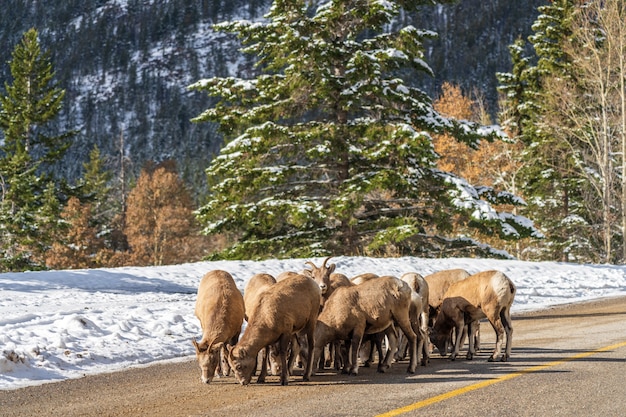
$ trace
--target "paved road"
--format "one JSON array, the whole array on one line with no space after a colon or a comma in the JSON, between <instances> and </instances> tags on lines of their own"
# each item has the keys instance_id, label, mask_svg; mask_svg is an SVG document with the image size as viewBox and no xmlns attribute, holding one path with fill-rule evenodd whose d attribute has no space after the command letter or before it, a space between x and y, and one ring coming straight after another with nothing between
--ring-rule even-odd
<instances>
[{"instance_id":1,"label":"paved road","mask_svg":"<svg viewBox=\"0 0 626 417\"><path fill-rule=\"evenodd\" d=\"M297 376L292 378L288 387L278 386L278 378L272 377L266 385L239 386L232 377L216 380L210 385L200 384L198 368L193 361L153 366L11 391L0 391L0 416L152 416L282 416L416 416L420 415L451 416L625 416L626 410L626 298L571 305L513 317L514 335L511 362L490 364L486 360L493 345L493 332L488 324L482 324L483 349L472 362L460 358L454 362L435 356L428 367L419 368L416 375L406 375L406 363L394 364L390 372L380 375L373 369L362 368L358 377L348 377L328 371L314 376L312 382L303 384Z\"/></svg>"}]
</instances>

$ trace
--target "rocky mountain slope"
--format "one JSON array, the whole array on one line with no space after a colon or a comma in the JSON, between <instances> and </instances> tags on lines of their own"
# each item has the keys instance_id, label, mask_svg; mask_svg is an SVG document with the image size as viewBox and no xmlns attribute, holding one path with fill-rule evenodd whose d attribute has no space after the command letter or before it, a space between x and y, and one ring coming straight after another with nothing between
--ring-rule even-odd
<instances>
[{"instance_id":1,"label":"rocky mountain slope","mask_svg":"<svg viewBox=\"0 0 626 417\"><path fill-rule=\"evenodd\" d=\"M221 139L214 125L192 124L189 120L210 105L209 99L201 94L187 91L186 86L199 79L217 75L252 76L252 59L239 53L237 42L231 37L211 30L212 23L235 19L261 19L271 2L266 0L47 0L4 0L0 23L0 63L6 63L14 46L29 27L37 27L43 48L50 51L60 86L67 90L64 112L58 121L59 129L80 129L68 154L65 175L71 179L81 175L82 164L95 143L108 158L113 171L120 168L122 160L136 174L146 161L176 160L185 179L199 191L204 189L204 168L219 150ZM434 98L443 80L459 84L468 92L475 90L485 97L490 113L495 114L497 99L495 71L509 71L510 64L507 46L519 36L527 36L537 15L537 7L547 1L512 2L508 0L461 0L455 4L426 7L419 13L402 15L402 23L438 32L441 36L427 45L427 60L435 72L435 77L415 80ZM0 84L10 80L8 64L0 66Z\"/></svg>"}]
</instances>

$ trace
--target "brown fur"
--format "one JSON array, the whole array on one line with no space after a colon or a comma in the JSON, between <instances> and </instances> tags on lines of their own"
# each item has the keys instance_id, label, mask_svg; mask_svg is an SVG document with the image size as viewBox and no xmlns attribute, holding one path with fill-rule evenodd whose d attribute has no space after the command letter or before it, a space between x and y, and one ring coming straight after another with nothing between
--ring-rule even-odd
<instances>
[{"instance_id":1,"label":"brown fur","mask_svg":"<svg viewBox=\"0 0 626 417\"><path fill-rule=\"evenodd\" d=\"M291 273L275 284L270 286L261 294L257 305L240 340L235 347L229 350L228 360L237 378L242 385L248 385L256 366L256 358L259 351L270 344L278 343L278 351L281 361L281 385L287 385L288 381L286 353L294 334L302 332L306 334L308 345L314 347L313 339L321 297L319 286L311 279L295 273ZM312 369L312 361L308 360L302 380L309 381Z\"/></svg>"},{"instance_id":2,"label":"brown fur","mask_svg":"<svg viewBox=\"0 0 626 417\"><path fill-rule=\"evenodd\" d=\"M436 319L431 339L441 352L453 328L456 332L456 340L454 350L451 356L452 361L457 357L466 321L471 323L486 317L491 324L496 334L496 342L494 351L488 361L494 361L500 353L503 340L506 334L506 348L500 360L505 361L510 357L513 331L510 314L510 309L515 297L516 287L508 277L499 271L483 271L450 285L444 296L440 311ZM470 346L467 359L472 359L474 353L473 338L470 336ZM467 334L472 334L471 329Z\"/></svg>"},{"instance_id":3,"label":"brown fur","mask_svg":"<svg viewBox=\"0 0 626 417\"><path fill-rule=\"evenodd\" d=\"M327 266L327 261L332 257L328 257L323 260L322 266L318 268L314 263L308 260L305 264L311 266L311 270L306 269L301 272L302 274L311 278L318 284L321 290L322 295L324 296L328 290L331 284L330 281L330 277L336 268L336 264L331 264Z\"/></svg>"},{"instance_id":4,"label":"brown fur","mask_svg":"<svg viewBox=\"0 0 626 417\"><path fill-rule=\"evenodd\" d=\"M220 358L222 349L225 345L234 344L240 333L244 318L244 304L243 297L230 274L226 271L214 270L207 273L202 279L199 285L197 298L195 306L195 315L200 321L203 334L199 343L194 338L192 342L196 350L196 355L201 371L201 378L204 383L210 383L213 377Z\"/></svg>"},{"instance_id":5,"label":"brown fur","mask_svg":"<svg viewBox=\"0 0 626 417\"><path fill-rule=\"evenodd\" d=\"M245 319L248 323L253 311L258 304L260 296L269 286L274 285L277 281L273 276L265 273L259 273L251 277L244 290L244 302L246 310L246 315ZM271 346L266 346L260 351L259 356L261 364L260 372L256 382L261 383L265 382L268 371L268 366L271 361L272 364L272 374L276 375L279 371L279 368L271 355L273 352L275 355L275 349Z\"/></svg>"},{"instance_id":6,"label":"brown fur","mask_svg":"<svg viewBox=\"0 0 626 417\"><path fill-rule=\"evenodd\" d=\"M249 322L249 317L258 303L259 296L270 286L273 285L278 281L273 276L265 273L259 273L252 276L245 286L243 297L245 306L245 320Z\"/></svg>"},{"instance_id":7,"label":"brown fur","mask_svg":"<svg viewBox=\"0 0 626 417\"><path fill-rule=\"evenodd\" d=\"M428 338L429 306L428 302L429 298L429 287L424 277L417 273L412 272L401 275L401 280L407 283L412 290L412 301L410 313L411 323L414 330L418 338L418 353L422 353L421 365L427 365L429 358ZM399 353L402 358L406 349L406 338L400 344Z\"/></svg>"},{"instance_id":8,"label":"brown fur","mask_svg":"<svg viewBox=\"0 0 626 417\"><path fill-rule=\"evenodd\" d=\"M380 276L373 273L364 273L353 277L349 279L354 285L358 285L370 280L377 278Z\"/></svg>"},{"instance_id":9,"label":"brown fur","mask_svg":"<svg viewBox=\"0 0 626 417\"><path fill-rule=\"evenodd\" d=\"M472 274L463 269L451 269L436 272L425 277L429 287L429 327L433 327L436 318L439 312L445 293L451 284L452 284L468 277ZM446 356L450 349L454 350L453 341L455 338L452 330L450 336L440 352L442 356ZM478 322L471 328L478 329ZM466 327L469 327L469 323L466 323ZM465 334L467 332L464 328Z\"/></svg>"},{"instance_id":10,"label":"brown fur","mask_svg":"<svg viewBox=\"0 0 626 417\"><path fill-rule=\"evenodd\" d=\"M442 270L426 276L424 278L428 285L429 289L429 294L428 303L430 307L429 319L433 322L436 317L446 292L451 284L464 279L470 276L470 273L462 269L452 269L448 270Z\"/></svg>"},{"instance_id":11,"label":"brown fur","mask_svg":"<svg viewBox=\"0 0 626 417\"><path fill-rule=\"evenodd\" d=\"M323 295L321 309L326 301L338 287L352 286L353 285L346 275L334 272L335 273L330 274L330 285L327 292ZM328 345L328 359L327 361L324 353L325 347L322 348L322 355L319 359L319 370L323 369L328 364L334 363L336 369L339 369L342 359L338 351L339 350L337 345L332 343Z\"/></svg>"},{"instance_id":12,"label":"brown fur","mask_svg":"<svg viewBox=\"0 0 626 417\"><path fill-rule=\"evenodd\" d=\"M386 330L396 322L410 341L410 352L411 358L408 372L414 373L416 368L416 341L417 337L411 326L409 315L411 299L411 290L406 283L392 276L385 276L357 285L337 288L329 298L319 316L315 336L315 349L314 358L319 358L322 348L330 342L337 340L346 340L352 349L345 371L356 376L358 372L358 366L357 357L360 345L364 335L382 332ZM379 371L383 371L391 363L393 349L388 352L383 365L379 365Z\"/></svg>"}]
</instances>

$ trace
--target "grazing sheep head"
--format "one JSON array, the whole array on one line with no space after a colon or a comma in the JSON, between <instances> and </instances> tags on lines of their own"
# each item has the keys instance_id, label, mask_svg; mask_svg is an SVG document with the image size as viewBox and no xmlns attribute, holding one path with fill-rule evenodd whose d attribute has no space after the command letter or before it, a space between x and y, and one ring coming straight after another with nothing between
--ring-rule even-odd
<instances>
[{"instance_id":1,"label":"grazing sheep head","mask_svg":"<svg viewBox=\"0 0 626 417\"><path fill-rule=\"evenodd\" d=\"M220 360L220 353L223 343L219 343L209 347L207 343L198 344L194 338L192 342L196 350L196 355L201 372L201 378L202 382L208 384L212 381L217 365Z\"/></svg>"},{"instance_id":2,"label":"grazing sheep head","mask_svg":"<svg viewBox=\"0 0 626 417\"><path fill-rule=\"evenodd\" d=\"M312 262L308 261L304 265L309 265L313 268L310 270L305 270L308 276L313 279L317 282L321 290L323 296L328 290L330 286L330 277L331 273L335 270L336 265L334 264L326 265L327 261L332 257L327 257L320 268L316 267Z\"/></svg>"},{"instance_id":3,"label":"grazing sheep head","mask_svg":"<svg viewBox=\"0 0 626 417\"><path fill-rule=\"evenodd\" d=\"M228 347L228 361L232 370L233 370L236 378L241 385L247 385L251 382L252 375L256 367L256 360L255 356L249 355L246 350L237 346L232 347Z\"/></svg>"},{"instance_id":4,"label":"grazing sheep head","mask_svg":"<svg viewBox=\"0 0 626 417\"><path fill-rule=\"evenodd\" d=\"M433 328L429 328L429 333L431 342L436 346L440 354L444 357L447 353L448 343L449 342L450 334L448 333L435 332Z\"/></svg>"}]
</instances>

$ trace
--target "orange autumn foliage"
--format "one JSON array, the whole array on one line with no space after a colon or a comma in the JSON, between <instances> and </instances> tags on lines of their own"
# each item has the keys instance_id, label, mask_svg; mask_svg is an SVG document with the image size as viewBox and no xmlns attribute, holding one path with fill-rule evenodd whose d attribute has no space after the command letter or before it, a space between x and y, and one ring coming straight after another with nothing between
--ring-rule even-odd
<instances>
[{"instance_id":1,"label":"orange autumn foliage","mask_svg":"<svg viewBox=\"0 0 626 417\"><path fill-rule=\"evenodd\" d=\"M127 202L126 223L125 231L130 249L130 263L134 265L158 265L173 264L201 260L206 238L200 237L193 212L194 209L190 194L177 174L170 166L158 166L154 168L143 169L136 185L129 194Z\"/></svg>"}]
</instances>

